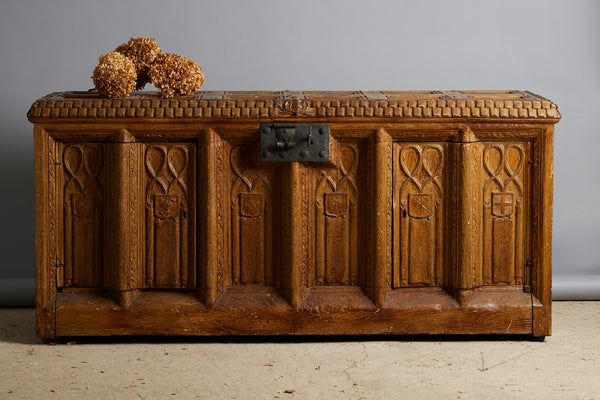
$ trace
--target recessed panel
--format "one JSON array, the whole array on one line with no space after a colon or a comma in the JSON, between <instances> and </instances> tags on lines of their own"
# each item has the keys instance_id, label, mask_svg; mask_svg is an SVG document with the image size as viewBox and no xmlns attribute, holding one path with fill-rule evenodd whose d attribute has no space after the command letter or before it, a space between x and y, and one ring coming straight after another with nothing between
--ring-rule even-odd
<instances>
[{"instance_id":1,"label":"recessed panel","mask_svg":"<svg viewBox=\"0 0 600 400\"><path fill-rule=\"evenodd\" d=\"M64 264L64 286L83 287L99 287L103 285L103 247L104 237L103 233L105 184L105 145L101 143L69 143L60 145L62 152L62 159L59 164L62 190L63 205L62 216Z\"/></svg>"},{"instance_id":2,"label":"recessed panel","mask_svg":"<svg viewBox=\"0 0 600 400\"><path fill-rule=\"evenodd\" d=\"M333 160L334 166L324 167L315 166L311 169L312 181L311 193L305 194L313 199L314 227L309 227L310 232L314 229L313 243L315 264L314 281L310 285L354 285L358 284L359 224L358 210L359 194L358 180L359 168L359 145L352 143L345 143L341 142Z\"/></svg>"},{"instance_id":3,"label":"recessed panel","mask_svg":"<svg viewBox=\"0 0 600 400\"><path fill-rule=\"evenodd\" d=\"M146 288L165 289L175 289L192 288L196 286L194 250L195 226L195 145L191 143L144 143L144 178L143 187L145 211L145 284Z\"/></svg>"},{"instance_id":4,"label":"recessed panel","mask_svg":"<svg viewBox=\"0 0 600 400\"><path fill-rule=\"evenodd\" d=\"M280 191L278 179L278 171L275 164L256 164L257 157L251 151L256 149L249 144L234 144L230 147L229 158L230 175L229 188L230 197L228 201L230 212L231 283L236 286L245 285L279 286L278 279L279 271L275 271L275 261L279 256L276 246L278 242L276 238L278 231L274 224L278 223L277 214Z\"/></svg>"},{"instance_id":5,"label":"recessed panel","mask_svg":"<svg viewBox=\"0 0 600 400\"><path fill-rule=\"evenodd\" d=\"M443 282L443 265L444 243L443 233L444 223L444 202L445 184L444 179L447 145L443 143L410 143L394 143L393 175L394 221L393 233L394 239L393 262L393 287L441 286Z\"/></svg>"},{"instance_id":6,"label":"recessed panel","mask_svg":"<svg viewBox=\"0 0 600 400\"><path fill-rule=\"evenodd\" d=\"M525 283L525 266L527 255L528 235L525 228L529 212L529 196L527 167L530 165L529 142L499 142L497 143L485 143L483 150L483 169L482 173L483 207L483 284L488 285L519 285Z\"/></svg>"}]
</instances>

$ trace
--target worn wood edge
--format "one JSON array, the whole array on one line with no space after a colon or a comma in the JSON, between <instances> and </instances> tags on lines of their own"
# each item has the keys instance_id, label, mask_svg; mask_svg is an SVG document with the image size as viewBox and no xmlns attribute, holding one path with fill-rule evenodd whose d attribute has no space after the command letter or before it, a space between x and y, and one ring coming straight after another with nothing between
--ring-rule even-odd
<instances>
[{"instance_id":1,"label":"worn wood edge","mask_svg":"<svg viewBox=\"0 0 600 400\"><path fill-rule=\"evenodd\" d=\"M236 310L251 313L258 311L273 311L292 310L291 306L287 303L278 290L274 287L252 286L232 286L225 289L223 294L219 298L212 308L207 303L208 309L221 310Z\"/></svg>"},{"instance_id":2,"label":"worn wood edge","mask_svg":"<svg viewBox=\"0 0 600 400\"><path fill-rule=\"evenodd\" d=\"M308 289L307 294L301 306L302 310L318 312L353 312L357 310L374 311L378 309L360 286L316 286Z\"/></svg>"},{"instance_id":3,"label":"worn wood edge","mask_svg":"<svg viewBox=\"0 0 600 400\"><path fill-rule=\"evenodd\" d=\"M541 134L539 169L540 178L539 187L533 190L539 190L541 203L541 213L539 217L540 240L538 242L538 263L532 267L536 269L534 276L536 280L532 283L532 296L535 306L533 316L533 322L536 336L545 336L551 334L552 304L552 238L553 192L554 165L553 160L554 138L554 127L550 126Z\"/></svg>"},{"instance_id":4,"label":"worn wood edge","mask_svg":"<svg viewBox=\"0 0 600 400\"><path fill-rule=\"evenodd\" d=\"M218 267L217 240L218 236L217 227L217 211L218 203L216 194L217 190L216 166L217 160L216 143L221 140L218 134L213 129L207 129L203 138L199 140L199 145L197 159L197 167L199 171L197 175L198 182L197 189L200 194L197 205L199 220L196 226L199 232L197 245L198 249L197 272L196 276L199 283L199 294L201 299L210 306L214 305L219 295L217 286ZM199 256L205 253L205 257Z\"/></svg>"},{"instance_id":5,"label":"worn wood edge","mask_svg":"<svg viewBox=\"0 0 600 400\"><path fill-rule=\"evenodd\" d=\"M284 228L287 232L287 246L283 240L282 251L287 258L286 263L288 270L284 272L284 276L287 275L287 298L292 307L298 307L302 302L306 293L303 274L302 264L305 256L302 251L303 236L301 226L301 211L303 206L302 201L304 195L303 191L302 182L303 168L300 162L290 162L288 167L289 177L289 181L286 186L288 191L286 195L289 202L290 209L295 211L286 214L289 219L288 226Z\"/></svg>"},{"instance_id":6,"label":"worn wood edge","mask_svg":"<svg viewBox=\"0 0 600 400\"><path fill-rule=\"evenodd\" d=\"M34 176L35 196L35 217L36 279L35 283L36 299L36 333L38 337L53 337L55 333L55 303L56 299L51 292L52 281L50 275L50 270L53 266L49 254L49 246L50 238L48 233L50 215L49 202L50 193L49 188L49 175L55 160L50 159L50 154L56 154L49 151L50 146L54 146L54 142L43 128L35 126L34 131L34 154L35 172Z\"/></svg>"},{"instance_id":7,"label":"worn wood edge","mask_svg":"<svg viewBox=\"0 0 600 400\"><path fill-rule=\"evenodd\" d=\"M481 249L478 244L481 236L480 205L480 185L477 178L481 156L481 144L468 126L461 130L461 140L457 145L457 157L459 174L458 179L458 188L453 189L456 197L457 209L456 217L457 223L457 264L451 282L454 294L461 305L468 303L471 299L470 289L480 285L477 279L481 271Z\"/></svg>"},{"instance_id":8,"label":"worn wood edge","mask_svg":"<svg viewBox=\"0 0 600 400\"><path fill-rule=\"evenodd\" d=\"M108 293L102 291L61 293L57 302L57 336L80 335L84 336L123 335L259 335L304 334L330 335L335 334L532 334L539 336L541 331L532 331L532 304L530 295L515 287L501 288L477 288L468 306L461 307L450 295L439 289L397 289L385 301L389 308L354 309L351 313L341 308L297 309L285 307L276 291L271 288L226 291L227 301L212 309L207 309L192 292L144 292L127 308L118 306ZM274 304L278 304L276 309L268 308ZM265 300L262 307L255 306ZM407 297L416 301L406 302ZM415 294L420 291L420 300ZM322 294L326 294L326 290L320 289Z\"/></svg>"},{"instance_id":9,"label":"worn wood edge","mask_svg":"<svg viewBox=\"0 0 600 400\"><path fill-rule=\"evenodd\" d=\"M29 119L32 124L85 124L94 123L126 125L133 124L143 124L147 123L159 126L174 124L184 124L188 125L207 124L212 126L221 125L233 125L239 123L253 123L251 124L286 122L320 123L341 124L347 123L370 124L409 124L417 126L423 124L437 124L441 125L456 124L467 124L471 125L482 124L492 124L527 125L531 124L544 125L553 125L559 122L561 118L555 119L542 119L536 118L522 119L474 118L461 117L432 119L428 118L375 118L367 117L359 118L351 117L331 119L327 117L319 118L295 118L256 118L234 119L225 118L167 119L156 118L102 119L65 118L47 119L39 118Z\"/></svg>"},{"instance_id":10,"label":"worn wood edge","mask_svg":"<svg viewBox=\"0 0 600 400\"><path fill-rule=\"evenodd\" d=\"M552 335L551 322L551 307L544 306L532 293L532 332L533 336L541 338Z\"/></svg>"},{"instance_id":11,"label":"worn wood edge","mask_svg":"<svg viewBox=\"0 0 600 400\"><path fill-rule=\"evenodd\" d=\"M208 118L363 118L373 117L386 118L430 118L437 119L462 117L466 118L527 119L534 118L556 120L560 119L560 114L555 104L532 93L520 92L523 98L508 98L509 92L497 93L496 97L474 99L460 98L446 98L445 92L428 93L404 92L405 97L390 98L383 92L376 98L343 98L348 92L330 92L326 97L320 96L310 98L312 92L304 92L299 96L288 97L286 92L271 92L263 98L256 98L256 92L246 92L246 97L231 99L224 98L220 99L203 98L204 93L171 99L141 98L136 95L126 98L113 99L87 98L74 92L54 93L36 101L29 110L28 117L32 122L46 118L79 118L83 119L112 118L163 118L167 119Z\"/></svg>"},{"instance_id":12,"label":"worn wood edge","mask_svg":"<svg viewBox=\"0 0 600 400\"><path fill-rule=\"evenodd\" d=\"M112 193L118 193L110 201L110 207L114 210L115 216L112 222L109 246L112 249L108 265L111 278L111 293L117 302L125 307L133 303L139 294L140 282L139 274L141 262L140 229L141 221L143 220L134 189L139 186L139 175L129 171L137 171L136 164L140 158L139 153L141 149L135 142L135 138L125 129L121 129L115 135L115 140L109 149L111 159L110 166L112 179L108 182L113 186Z\"/></svg>"}]
</instances>

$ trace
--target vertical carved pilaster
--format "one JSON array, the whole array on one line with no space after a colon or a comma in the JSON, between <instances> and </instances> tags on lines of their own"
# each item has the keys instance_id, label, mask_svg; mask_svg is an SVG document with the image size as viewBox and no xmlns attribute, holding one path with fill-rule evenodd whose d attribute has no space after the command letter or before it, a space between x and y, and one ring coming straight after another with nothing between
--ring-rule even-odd
<instances>
[{"instance_id":1,"label":"vertical carved pilaster","mask_svg":"<svg viewBox=\"0 0 600 400\"><path fill-rule=\"evenodd\" d=\"M284 203L289 209L285 214L285 219L283 220L284 238L281 247L283 255L286 260L285 264L286 268L284 275L283 295L292 307L299 308L304 298L306 289L304 285L305 279L303 275L303 260L305 255L303 251L303 241L304 239L302 223L302 214L303 198L305 194L302 186L304 170L299 162L289 162L284 168L285 184Z\"/></svg>"},{"instance_id":2,"label":"vertical carved pilaster","mask_svg":"<svg viewBox=\"0 0 600 400\"><path fill-rule=\"evenodd\" d=\"M108 196L107 203L110 219L107 224L107 242L109 251L107 253L107 265L110 271L110 289L114 298L121 306L128 307L135 299L139 293L140 281L139 275L142 268L142 233L143 214L138 192L141 186L140 172L141 146L130 133L123 129L114 137L114 143L108 143Z\"/></svg>"},{"instance_id":3,"label":"vertical carved pilaster","mask_svg":"<svg viewBox=\"0 0 600 400\"><path fill-rule=\"evenodd\" d=\"M373 263L372 279L369 286L370 297L378 307L382 306L391 288L392 262L391 258L392 248L392 191L392 175L393 153L392 138L383 128L379 128L373 137L372 146L373 161L372 176L373 187L372 194L373 200L370 212L373 216L371 245L373 249L372 253Z\"/></svg>"},{"instance_id":4,"label":"vertical carved pilaster","mask_svg":"<svg viewBox=\"0 0 600 400\"><path fill-rule=\"evenodd\" d=\"M480 177L482 154L482 145L468 128L464 128L460 138L461 142L456 144L457 156L457 171L458 177L456 190L457 211L456 209L457 227L456 237L457 243L457 261L456 270L451 273L452 277L448 285L452 288L456 298L461 306L468 304L472 295L472 288L481 285L481 238L482 230L481 215L482 201Z\"/></svg>"},{"instance_id":5,"label":"vertical carved pilaster","mask_svg":"<svg viewBox=\"0 0 600 400\"><path fill-rule=\"evenodd\" d=\"M55 264L57 255L56 249L56 143L44 129L36 125L34 129L35 174L35 237L36 259L36 332L39 337L51 338L55 336L56 271Z\"/></svg>"},{"instance_id":6,"label":"vertical carved pilaster","mask_svg":"<svg viewBox=\"0 0 600 400\"><path fill-rule=\"evenodd\" d=\"M226 285L231 283L231 275L226 273L230 264L228 257L229 251L229 236L226 228L228 219L227 208L225 205L228 197L227 181L228 177L225 170L227 156L226 155L229 150L229 146L227 142L216 136L215 148L216 166L215 172L216 192L216 203L217 212L216 216L217 226L216 230L217 238L217 272L216 270L217 280L216 293L217 297L221 296L224 292Z\"/></svg>"},{"instance_id":7,"label":"vertical carved pilaster","mask_svg":"<svg viewBox=\"0 0 600 400\"><path fill-rule=\"evenodd\" d=\"M533 162L534 171L537 178L534 182L533 191L535 195L535 204L538 209L533 222L539 232L534 251L535 256L532 267L532 291L534 296L533 335L538 336L551 335L552 301L552 228L553 186L553 160L554 138L554 125L549 125L542 131L538 140L536 140Z\"/></svg>"},{"instance_id":8,"label":"vertical carved pilaster","mask_svg":"<svg viewBox=\"0 0 600 400\"><path fill-rule=\"evenodd\" d=\"M208 307L213 307L218 297L217 287L218 265L218 239L217 208L218 202L217 195L219 183L216 176L217 160L217 143L222 140L214 130L209 129L199 142L197 165L199 170L197 187L202 188L199 192L198 207L199 213L198 234L198 264L197 275L199 279L199 296Z\"/></svg>"}]
</instances>

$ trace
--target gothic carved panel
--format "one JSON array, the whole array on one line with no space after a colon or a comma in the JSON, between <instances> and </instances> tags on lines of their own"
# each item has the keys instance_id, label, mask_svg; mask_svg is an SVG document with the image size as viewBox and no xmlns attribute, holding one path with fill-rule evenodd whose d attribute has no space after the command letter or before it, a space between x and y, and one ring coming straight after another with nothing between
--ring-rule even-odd
<instances>
[{"instance_id":1,"label":"gothic carved panel","mask_svg":"<svg viewBox=\"0 0 600 400\"><path fill-rule=\"evenodd\" d=\"M153 143L144 145L145 193L146 219L145 224L145 283L147 288L194 288L196 280L195 273L194 241L195 233L195 146L191 143Z\"/></svg>"},{"instance_id":2,"label":"gothic carved panel","mask_svg":"<svg viewBox=\"0 0 600 400\"><path fill-rule=\"evenodd\" d=\"M231 273L233 285L262 285L269 286L278 285L278 271L274 271L274 257L277 253L274 237L276 231L273 226L275 222L274 213L277 206L279 193L273 186L276 182L276 170L256 167L252 161L252 154L247 145L234 145L231 149L230 155L231 181L230 191L231 225Z\"/></svg>"},{"instance_id":3,"label":"gothic carved panel","mask_svg":"<svg viewBox=\"0 0 600 400\"><path fill-rule=\"evenodd\" d=\"M528 196L526 167L529 162L529 142L520 142L518 143L490 143L485 145L483 152L483 225L484 233L482 242L484 247L483 256L483 283L487 285L506 284L506 285L523 284L524 270L527 254L527 239L525 229L525 222L528 217Z\"/></svg>"},{"instance_id":4,"label":"gothic carved panel","mask_svg":"<svg viewBox=\"0 0 600 400\"><path fill-rule=\"evenodd\" d=\"M357 180L359 151L357 146L353 144L339 144L341 146L335 168L313 170L315 210L314 214L315 232L314 238L315 264L314 285L358 285L358 193Z\"/></svg>"},{"instance_id":5,"label":"gothic carved panel","mask_svg":"<svg viewBox=\"0 0 600 400\"><path fill-rule=\"evenodd\" d=\"M62 145L62 176L63 220L64 282L65 286L96 287L102 286L103 280L103 214L105 189L104 164L105 150L103 144L81 143Z\"/></svg>"},{"instance_id":6,"label":"gothic carved panel","mask_svg":"<svg viewBox=\"0 0 600 400\"><path fill-rule=\"evenodd\" d=\"M443 241L444 215L444 173L447 144L411 143L394 143L393 191L394 205L394 240L393 287L428 286L441 286L443 282L443 256L444 252Z\"/></svg>"}]
</instances>

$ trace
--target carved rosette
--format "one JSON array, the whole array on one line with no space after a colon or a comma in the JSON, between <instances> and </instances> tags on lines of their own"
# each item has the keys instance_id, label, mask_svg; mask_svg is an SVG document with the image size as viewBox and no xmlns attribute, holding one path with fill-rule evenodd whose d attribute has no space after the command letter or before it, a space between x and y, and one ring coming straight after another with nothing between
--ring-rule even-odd
<instances>
[{"instance_id":1,"label":"carved rosette","mask_svg":"<svg viewBox=\"0 0 600 400\"><path fill-rule=\"evenodd\" d=\"M292 116L316 116L316 109L311 106L309 101L304 100L296 98L288 100L283 100L276 103L276 106L278 111L278 115L283 116L287 115Z\"/></svg>"}]
</instances>

